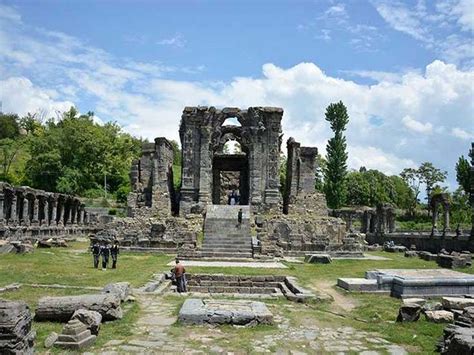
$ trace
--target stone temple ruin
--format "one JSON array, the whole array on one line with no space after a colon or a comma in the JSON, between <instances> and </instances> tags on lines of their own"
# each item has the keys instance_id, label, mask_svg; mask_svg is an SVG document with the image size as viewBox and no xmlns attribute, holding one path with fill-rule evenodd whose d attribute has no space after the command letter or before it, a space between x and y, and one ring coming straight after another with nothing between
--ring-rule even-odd
<instances>
[{"instance_id":1,"label":"stone temple ruin","mask_svg":"<svg viewBox=\"0 0 474 355\"><path fill-rule=\"evenodd\" d=\"M123 244L135 248L153 248L164 251L170 251L190 257L248 257L250 252L254 257L286 255L301 255L308 251L357 251L357 243L353 239L347 241L344 222L340 219L328 216L325 196L315 190L315 178L317 147L303 147L291 137L287 142L288 154L285 191L280 191L280 156L283 137L281 122L284 109L273 107L251 107L247 109L203 107L186 107L183 112L179 129L182 151L181 184L178 192L173 185L173 150L169 141L164 137L156 138L154 143L144 143L140 160L133 162L130 174L133 190L128 199L128 218L116 222L114 227ZM238 191L239 205L227 207L227 196L231 190ZM237 142L241 149L238 153L228 153L224 146L230 141ZM237 214L241 207L244 213L243 229L237 230ZM243 242L243 253L232 249L233 243ZM199 233L204 233L205 250L197 243ZM223 222L227 219L226 228L222 228ZM229 120L240 124L227 124Z\"/></svg>"}]
</instances>

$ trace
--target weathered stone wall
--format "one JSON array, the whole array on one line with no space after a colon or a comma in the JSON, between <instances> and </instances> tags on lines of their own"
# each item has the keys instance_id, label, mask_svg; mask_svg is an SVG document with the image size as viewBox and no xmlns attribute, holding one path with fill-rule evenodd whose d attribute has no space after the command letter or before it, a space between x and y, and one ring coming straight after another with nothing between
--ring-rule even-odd
<instances>
[{"instance_id":1,"label":"weathered stone wall","mask_svg":"<svg viewBox=\"0 0 474 355\"><path fill-rule=\"evenodd\" d=\"M27 187L15 187L0 181L0 239L11 238L20 239L28 237L58 236L80 234L86 233L97 228L97 220L96 216L90 213L85 209L85 205L76 197L34 189Z\"/></svg>"},{"instance_id":2,"label":"weathered stone wall","mask_svg":"<svg viewBox=\"0 0 474 355\"><path fill-rule=\"evenodd\" d=\"M173 186L173 174L172 170L173 158L173 151L171 143L165 137L157 137L154 143L144 143L142 147L142 154L139 160L133 161L130 174L132 190L127 199L128 213L130 217L135 215L140 208L149 207L143 210L151 214L166 217L171 215L176 196Z\"/></svg>"},{"instance_id":3,"label":"weathered stone wall","mask_svg":"<svg viewBox=\"0 0 474 355\"><path fill-rule=\"evenodd\" d=\"M173 217L161 218L149 217L148 213L143 215L118 219L108 225L108 229L116 236L121 246L135 248L152 248L157 250L175 252L179 249L195 249L196 247L198 233L202 231L202 216L198 215L194 216L188 216L188 218Z\"/></svg>"}]
</instances>

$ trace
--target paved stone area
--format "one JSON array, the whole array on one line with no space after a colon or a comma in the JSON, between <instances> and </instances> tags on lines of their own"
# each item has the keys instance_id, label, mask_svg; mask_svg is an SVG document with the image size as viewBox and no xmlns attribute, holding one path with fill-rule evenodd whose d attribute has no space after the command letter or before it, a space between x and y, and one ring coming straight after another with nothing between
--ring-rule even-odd
<instances>
[{"instance_id":1,"label":"paved stone area","mask_svg":"<svg viewBox=\"0 0 474 355\"><path fill-rule=\"evenodd\" d=\"M223 261L211 261L189 260L180 260L181 263L186 266L211 267L243 267L264 269L281 268L288 268L283 263L279 262L245 262ZM173 261L167 264L169 266L174 266L175 262Z\"/></svg>"},{"instance_id":2,"label":"paved stone area","mask_svg":"<svg viewBox=\"0 0 474 355\"><path fill-rule=\"evenodd\" d=\"M141 304L142 314L137 323L134 336L126 341L120 340L109 341L99 353L111 355L116 354L235 354L260 353L271 353L295 355L300 354L329 353L352 353L356 352L367 355L382 354L394 354L399 355L408 353L401 347L390 343L376 334L357 330L350 327L329 327L319 325L317 319L307 320L300 325L292 325L290 320L285 316L283 311L293 311L304 306L297 304L268 304L269 309L274 315L274 326L267 331L260 333L255 333L251 343L245 342L249 349L235 348L239 337L238 327L235 331L217 326L173 326L177 319L176 314L176 304L171 302L169 298L154 294L137 293L137 301Z\"/></svg>"},{"instance_id":3,"label":"paved stone area","mask_svg":"<svg viewBox=\"0 0 474 355\"><path fill-rule=\"evenodd\" d=\"M412 278L415 279L429 279L450 278L455 279L474 278L474 276L469 274L464 273L447 269L379 269L367 272L369 278L373 278L369 275L375 275L378 273L390 276L398 277L406 279Z\"/></svg>"}]
</instances>

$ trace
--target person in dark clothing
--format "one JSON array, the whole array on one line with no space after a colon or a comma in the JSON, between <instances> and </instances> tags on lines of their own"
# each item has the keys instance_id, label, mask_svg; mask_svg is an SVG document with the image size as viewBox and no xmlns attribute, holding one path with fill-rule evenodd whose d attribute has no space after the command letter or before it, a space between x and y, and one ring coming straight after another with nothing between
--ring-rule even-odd
<instances>
[{"instance_id":1,"label":"person in dark clothing","mask_svg":"<svg viewBox=\"0 0 474 355\"><path fill-rule=\"evenodd\" d=\"M93 262L94 268L96 268L97 269L99 264L100 250L100 246L98 242L96 240L91 247L91 249L93 256Z\"/></svg>"},{"instance_id":2,"label":"person in dark clothing","mask_svg":"<svg viewBox=\"0 0 474 355\"><path fill-rule=\"evenodd\" d=\"M105 244L101 246L102 267L102 270L106 271L107 267L110 254L110 246L107 244Z\"/></svg>"},{"instance_id":3,"label":"person in dark clothing","mask_svg":"<svg viewBox=\"0 0 474 355\"><path fill-rule=\"evenodd\" d=\"M238 222L237 227L240 228L241 228L242 220L243 212L241 207L238 212L238 214L237 218Z\"/></svg>"},{"instance_id":4,"label":"person in dark clothing","mask_svg":"<svg viewBox=\"0 0 474 355\"><path fill-rule=\"evenodd\" d=\"M179 259L176 259L176 264L174 270L174 274L176 279L177 289L179 293L183 292L187 292L185 270L184 265L180 264Z\"/></svg>"},{"instance_id":5,"label":"person in dark clothing","mask_svg":"<svg viewBox=\"0 0 474 355\"><path fill-rule=\"evenodd\" d=\"M116 268L117 260L119 252L119 246L117 241L115 239L114 242L111 247L110 252L112 260L112 268L114 269Z\"/></svg>"}]
</instances>

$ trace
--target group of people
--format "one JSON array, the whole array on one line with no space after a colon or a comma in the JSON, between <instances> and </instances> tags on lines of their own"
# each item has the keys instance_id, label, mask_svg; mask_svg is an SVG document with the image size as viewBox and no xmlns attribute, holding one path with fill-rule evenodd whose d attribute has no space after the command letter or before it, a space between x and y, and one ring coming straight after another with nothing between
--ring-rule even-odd
<instances>
[{"instance_id":1,"label":"group of people","mask_svg":"<svg viewBox=\"0 0 474 355\"><path fill-rule=\"evenodd\" d=\"M228 195L228 205L238 205L240 202L240 197L239 193L235 190L232 190Z\"/></svg>"},{"instance_id":2,"label":"group of people","mask_svg":"<svg viewBox=\"0 0 474 355\"><path fill-rule=\"evenodd\" d=\"M100 257L102 262L102 270L106 270L108 266L110 256L112 260L112 267L114 270L117 266L117 262L119 251L119 244L115 239L111 244L107 242L101 242L95 241L91 247L91 249L93 256L93 260L94 268L98 269Z\"/></svg>"}]
</instances>

